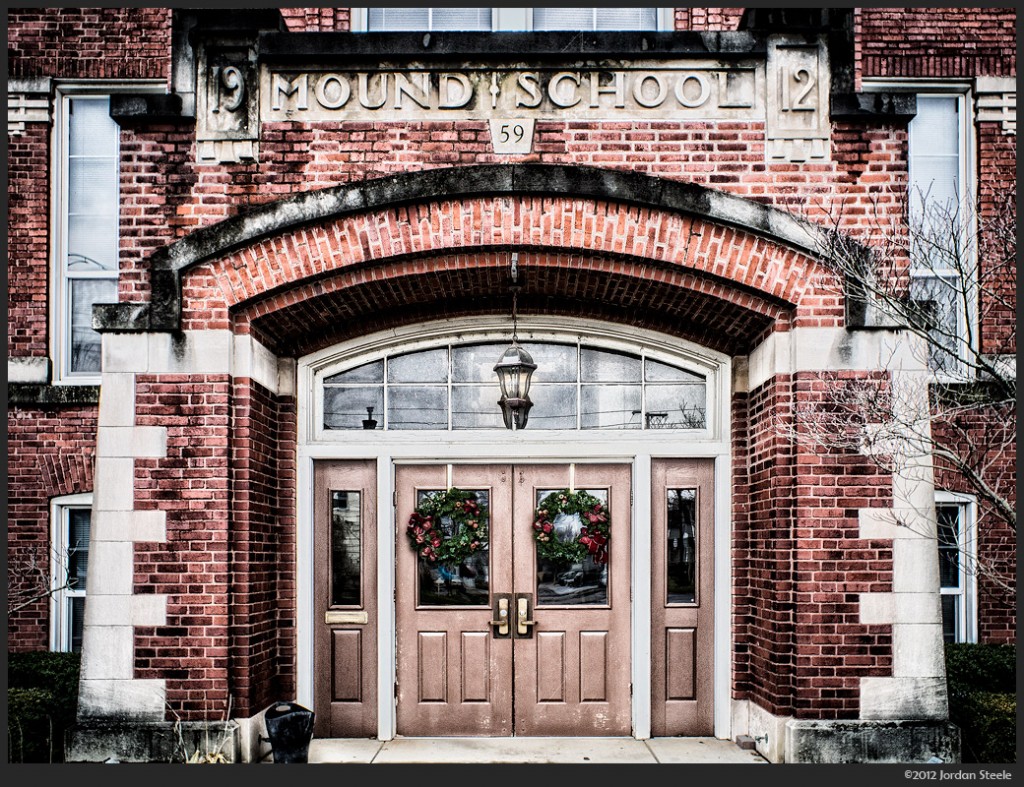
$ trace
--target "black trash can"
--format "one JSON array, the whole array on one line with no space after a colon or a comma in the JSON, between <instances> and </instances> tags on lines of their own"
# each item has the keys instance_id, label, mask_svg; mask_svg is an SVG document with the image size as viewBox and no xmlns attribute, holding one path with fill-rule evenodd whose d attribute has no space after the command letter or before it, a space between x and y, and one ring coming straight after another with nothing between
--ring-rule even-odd
<instances>
[{"instance_id":1,"label":"black trash can","mask_svg":"<svg viewBox=\"0 0 1024 787\"><path fill-rule=\"evenodd\" d=\"M307 763L309 746L312 738L315 714L307 708L292 702L280 702L269 707L264 714L264 720L271 746L275 763Z\"/></svg>"}]
</instances>

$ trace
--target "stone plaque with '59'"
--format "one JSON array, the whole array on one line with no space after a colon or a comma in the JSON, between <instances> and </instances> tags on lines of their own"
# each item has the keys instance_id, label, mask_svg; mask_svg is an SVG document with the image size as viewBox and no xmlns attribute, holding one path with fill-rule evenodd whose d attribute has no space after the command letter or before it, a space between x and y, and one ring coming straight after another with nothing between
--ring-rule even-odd
<instances>
[{"instance_id":1,"label":"stone plaque with '59'","mask_svg":"<svg viewBox=\"0 0 1024 787\"><path fill-rule=\"evenodd\" d=\"M535 120L576 119L761 119L765 117L764 64L735 65L707 62L687 66L631 63L622 68L514 69L459 69L407 68L369 71L261 69L260 114L264 122L306 122L356 120L385 121L522 118Z\"/></svg>"}]
</instances>

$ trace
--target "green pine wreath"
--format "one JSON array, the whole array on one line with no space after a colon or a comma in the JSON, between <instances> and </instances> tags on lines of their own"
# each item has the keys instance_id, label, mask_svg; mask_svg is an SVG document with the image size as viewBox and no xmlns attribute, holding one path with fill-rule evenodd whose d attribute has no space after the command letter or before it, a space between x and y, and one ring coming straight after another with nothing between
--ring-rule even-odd
<instances>
[{"instance_id":1,"label":"green pine wreath","mask_svg":"<svg viewBox=\"0 0 1024 787\"><path fill-rule=\"evenodd\" d=\"M574 492L564 489L548 494L540 503L534 515L533 532L539 556L549 561L557 563L579 563L589 556L598 564L607 564L609 555L610 525L610 515L605 505L592 495L582 490ZM578 515L583 525L579 534L573 541L560 540L554 528L554 522L560 514Z\"/></svg>"},{"instance_id":2,"label":"green pine wreath","mask_svg":"<svg viewBox=\"0 0 1024 787\"><path fill-rule=\"evenodd\" d=\"M453 488L429 494L414 510L407 525L407 535L412 548L429 563L457 565L470 556L486 548L487 540L488 509L479 503L476 492ZM451 535L447 537L441 527L444 518L450 518L452 525Z\"/></svg>"}]
</instances>

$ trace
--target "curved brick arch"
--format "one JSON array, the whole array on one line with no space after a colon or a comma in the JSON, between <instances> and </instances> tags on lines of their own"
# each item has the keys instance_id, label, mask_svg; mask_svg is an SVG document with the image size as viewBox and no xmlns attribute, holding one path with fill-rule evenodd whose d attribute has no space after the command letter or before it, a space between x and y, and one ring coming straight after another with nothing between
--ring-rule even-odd
<instances>
[{"instance_id":1,"label":"curved brick arch","mask_svg":"<svg viewBox=\"0 0 1024 787\"><path fill-rule=\"evenodd\" d=\"M518 249L542 249L558 254L617 257L631 266L650 264L696 273L790 305L798 319L841 320L839 298L808 297L824 269L815 262L811 250L822 246L819 230L773 208L691 184L664 181L644 175L577 167L538 165L492 165L410 173L291 197L197 232L156 252L151 258L152 302L97 307L97 323L104 328L127 330L175 330L182 327L227 327L231 310L308 280L326 279L345 269L369 267L384 277L392 261Z\"/></svg>"}]
</instances>

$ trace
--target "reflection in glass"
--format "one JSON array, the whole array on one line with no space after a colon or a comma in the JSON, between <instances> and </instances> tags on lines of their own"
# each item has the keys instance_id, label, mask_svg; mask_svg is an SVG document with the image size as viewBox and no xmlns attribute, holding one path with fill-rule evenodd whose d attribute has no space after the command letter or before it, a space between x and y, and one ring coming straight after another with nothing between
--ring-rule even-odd
<instances>
[{"instance_id":1,"label":"reflection in glass","mask_svg":"<svg viewBox=\"0 0 1024 787\"><path fill-rule=\"evenodd\" d=\"M394 429L446 429L448 425L447 389L443 387L425 386L394 386L389 389L388 418L388 427Z\"/></svg>"},{"instance_id":2,"label":"reflection in glass","mask_svg":"<svg viewBox=\"0 0 1024 787\"><path fill-rule=\"evenodd\" d=\"M535 384L531 386L530 397L534 405L529 416L529 424L531 428L542 429L575 429L577 425L576 403L577 389L575 384Z\"/></svg>"},{"instance_id":3,"label":"reflection in glass","mask_svg":"<svg viewBox=\"0 0 1024 787\"><path fill-rule=\"evenodd\" d=\"M598 564L588 555L582 562L569 564L557 563L536 556L537 573L536 604L542 606L608 605L608 573L613 545L609 542L609 564ZM561 514L552 523L559 539L574 539L579 536L582 525L578 515L569 516ZM603 505L608 506L608 489L586 489L585 491L597 498ZM539 507L541 500L558 489L541 489L536 491L534 507Z\"/></svg>"},{"instance_id":4,"label":"reflection in glass","mask_svg":"<svg viewBox=\"0 0 1024 787\"><path fill-rule=\"evenodd\" d=\"M339 387L324 387L324 411L323 420L325 429L363 429L362 421L367 419L368 408L373 408L374 418L377 422L376 429L383 429L383 420L380 416L383 412L383 388L379 386L356 387L338 386Z\"/></svg>"},{"instance_id":5,"label":"reflection in glass","mask_svg":"<svg viewBox=\"0 0 1024 787\"><path fill-rule=\"evenodd\" d=\"M448 565L429 562L421 556L417 556L418 592L418 606L489 606L489 537L481 548L457 565ZM477 505L490 511L489 491L485 490L470 490L476 494ZM442 518L440 525L445 537L451 537L455 525L450 518ZM444 490L419 490L417 494L417 506L429 495Z\"/></svg>"},{"instance_id":6,"label":"reflection in glass","mask_svg":"<svg viewBox=\"0 0 1024 787\"><path fill-rule=\"evenodd\" d=\"M361 604L361 522L360 491L331 491L331 598L330 602L332 606Z\"/></svg>"},{"instance_id":7,"label":"reflection in glass","mask_svg":"<svg viewBox=\"0 0 1024 787\"><path fill-rule=\"evenodd\" d=\"M576 382L578 375L576 346L572 345L527 342L522 345L531 355L538 367L533 379L535 383Z\"/></svg>"},{"instance_id":8,"label":"reflection in glass","mask_svg":"<svg viewBox=\"0 0 1024 787\"><path fill-rule=\"evenodd\" d=\"M666 604L681 604L696 603L696 489L667 489L667 548L666 552L667 592Z\"/></svg>"},{"instance_id":9,"label":"reflection in glass","mask_svg":"<svg viewBox=\"0 0 1024 787\"><path fill-rule=\"evenodd\" d=\"M481 382L490 383L495 381L495 374L492 368L509 344L480 344L452 346L452 381L458 383Z\"/></svg>"},{"instance_id":10,"label":"reflection in glass","mask_svg":"<svg viewBox=\"0 0 1024 787\"><path fill-rule=\"evenodd\" d=\"M383 360L373 361L340 373L325 378L324 383L329 385L343 383L383 383Z\"/></svg>"},{"instance_id":11,"label":"reflection in glass","mask_svg":"<svg viewBox=\"0 0 1024 787\"><path fill-rule=\"evenodd\" d=\"M452 387L452 429L503 429L504 425L502 415L498 403L501 393L497 382L487 386L475 385L458 385Z\"/></svg>"},{"instance_id":12,"label":"reflection in glass","mask_svg":"<svg viewBox=\"0 0 1024 787\"><path fill-rule=\"evenodd\" d=\"M620 385L598 384L598 385L582 385L581 426L585 429L641 429L641 385Z\"/></svg>"},{"instance_id":13,"label":"reflection in glass","mask_svg":"<svg viewBox=\"0 0 1024 787\"><path fill-rule=\"evenodd\" d=\"M428 350L391 357L388 361L388 370L387 377L389 383L445 383L448 379L448 353L447 348Z\"/></svg>"},{"instance_id":14,"label":"reflection in glass","mask_svg":"<svg viewBox=\"0 0 1024 787\"><path fill-rule=\"evenodd\" d=\"M959 588L961 584L960 559L959 518L959 506L937 505L939 561L940 573L940 586L944 588Z\"/></svg>"},{"instance_id":15,"label":"reflection in glass","mask_svg":"<svg viewBox=\"0 0 1024 787\"><path fill-rule=\"evenodd\" d=\"M706 390L703 384L650 384L646 386L647 408L647 428L672 428L701 429L706 428Z\"/></svg>"},{"instance_id":16,"label":"reflection in glass","mask_svg":"<svg viewBox=\"0 0 1024 787\"><path fill-rule=\"evenodd\" d=\"M641 361L639 357L622 353L612 352L583 347L581 351L581 378L583 382L638 382L641 377Z\"/></svg>"}]
</instances>

